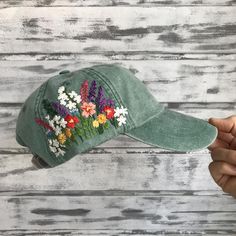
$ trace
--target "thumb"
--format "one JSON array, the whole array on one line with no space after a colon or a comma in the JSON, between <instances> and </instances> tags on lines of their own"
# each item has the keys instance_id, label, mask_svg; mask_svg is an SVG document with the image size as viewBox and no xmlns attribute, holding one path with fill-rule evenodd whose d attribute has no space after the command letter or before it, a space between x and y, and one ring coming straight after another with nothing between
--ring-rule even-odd
<instances>
[{"instance_id":1,"label":"thumb","mask_svg":"<svg viewBox=\"0 0 236 236\"><path fill-rule=\"evenodd\" d=\"M230 133L234 136L236 137L236 116L229 116L229 117L221 119L222 118L212 118L212 117L208 119L208 122L216 127L217 127L218 130L226 133Z\"/></svg>"}]
</instances>

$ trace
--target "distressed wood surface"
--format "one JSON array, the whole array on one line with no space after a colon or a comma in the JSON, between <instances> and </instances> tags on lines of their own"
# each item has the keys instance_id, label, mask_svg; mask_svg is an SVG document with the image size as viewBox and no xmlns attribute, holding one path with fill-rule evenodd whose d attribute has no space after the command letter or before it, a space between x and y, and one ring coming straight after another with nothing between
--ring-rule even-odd
<instances>
[{"instance_id":1,"label":"distressed wood surface","mask_svg":"<svg viewBox=\"0 0 236 236\"><path fill-rule=\"evenodd\" d=\"M148 6L152 7L159 6L203 6L210 5L217 6L215 5L222 6L229 6L236 5L235 0L229 0L225 1L219 0L203 0L199 1L193 0L161 0L157 1L145 0L139 1L141 0L115 0L117 1L109 0L85 0L87 1L81 0L72 1L64 0L39 0L35 1L31 0L2 0L0 3L0 8L11 7L26 7L30 6L39 7L45 6L50 7L59 7L57 6L66 7L64 6L82 7L95 6L93 7L108 6Z\"/></svg>"},{"instance_id":2,"label":"distressed wood surface","mask_svg":"<svg viewBox=\"0 0 236 236\"><path fill-rule=\"evenodd\" d=\"M125 7L115 6L113 11L111 7L88 7L84 8L64 7L49 7L37 8L33 7L5 8L1 9L0 14L0 49L1 53L78 53L98 53L102 54L113 51L136 52L150 51L166 53L172 52L179 53L208 53L212 52L225 53L235 53L236 38L235 34L236 20L236 6L226 6L222 7L216 6L194 7Z\"/></svg>"},{"instance_id":3,"label":"distressed wood surface","mask_svg":"<svg viewBox=\"0 0 236 236\"><path fill-rule=\"evenodd\" d=\"M177 154L173 153L161 153L155 152L155 149L151 150L132 150L126 152L114 149L107 151L94 152L76 156L62 165L52 169L35 170L31 163L32 154L0 154L0 177L1 178L0 187L1 191L13 190L15 191L26 190L48 190L52 189L63 190L107 190L111 189L132 190L211 190L215 190L219 189L211 178L208 169L208 165L211 159L208 153L195 152L187 155L182 153Z\"/></svg>"},{"instance_id":4,"label":"distressed wood surface","mask_svg":"<svg viewBox=\"0 0 236 236\"><path fill-rule=\"evenodd\" d=\"M194 195L177 194L173 196L172 194L165 194L157 196L129 196L128 198L125 196L83 196L67 193L66 196L57 195L47 196L27 196L27 192L25 196L1 196L0 204L1 208L6 213L0 215L0 221L10 228L36 229L69 229L73 228L86 229L94 229L105 228L109 230L114 228L144 230L166 230L167 226L169 230L176 231L176 227L180 230L200 231L204 232L205 229L217 231L224 231L231 230L232 226L235 222L235 218L236 208L235 201L225 196L200 194ZM209 204L207 196L211 197L212 204ZM227 217L230 221L228 223L223 220ZM191 211L186 211L186 209L191 209ZM15 226L18 221L18 227Z\"/></svg>"},{"instance_id":5,"label":"distressed wood surface","mask_svg":"<svg viewBox=\"0 0 236 236\"><path fill-rule=\"evenodd\" d=\"M123 135L107 142L82 155L78 155L62 165L52 169L36 170L31 164L32 156L27 148L19 146L15 139L15 124L20 107L30 93L50 77L65 69L73 70L101 63L117 63L131 70L145 85L158 101L170 109L207 120L211 116L222 118L236 113L235 101L236 77L236 1L184 0L167 1L133 0L114 1L92 0L85 1L63 0L7 0L0 2L0 170L0 235L173 235L236 235L235 220L236 207L234 198L222 192L212 179L208 170L211 158L207 149L198 152L180 153L149 146Z\"/></svg>"},{"instance_id":6,"label":"distressed wood surface","mask_svg":"<svg viewBox=\"0 0 236 236\"><path fill-rule=\"evenodd\" d=\"M140 60L136 61L132 60L126 61L76 61L63 61L13 61L2 61L0 65L0 71L2 82L0 85L0 103L19 102L23 102L33 90L50 77L56 75L65 68L71 71L90 66L102 63L111 64L115 63L125 67L133 72L137 78L143 82L159 102L236 102L235 94L236 80L236 66L232 61L220 60L147 60L146 61Z\"/></svg>"}]
</instances>

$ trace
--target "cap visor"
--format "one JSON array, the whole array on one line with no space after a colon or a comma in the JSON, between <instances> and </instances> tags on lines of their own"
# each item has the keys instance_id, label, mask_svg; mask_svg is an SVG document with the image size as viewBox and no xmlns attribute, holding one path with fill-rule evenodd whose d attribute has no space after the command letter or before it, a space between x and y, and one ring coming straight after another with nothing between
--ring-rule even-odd
<instances>
[{"instance_id":1,"label":"cap visor","mask_svg":"<svg viewBox=\"0 0 236 236\"><path fill-rule=\"evenodd\" d=\"M128 136L147 144L166 149L186 152L191 151L195 151L203 149L207 147L214 142L216 138L218 133L217 128L210 124L206 121L201 119L190 116L165 108L161 113L147 121L146 123L139 127L133 129L125 133Z\"/></svg>"}]
</instances>

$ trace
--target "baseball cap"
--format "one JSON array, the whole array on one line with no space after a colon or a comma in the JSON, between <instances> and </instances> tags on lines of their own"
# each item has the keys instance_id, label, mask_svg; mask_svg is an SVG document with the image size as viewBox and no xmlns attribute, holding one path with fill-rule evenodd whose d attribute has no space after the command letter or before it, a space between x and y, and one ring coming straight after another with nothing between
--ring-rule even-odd
<instances>
[{"instance_id":1,"label":"baseball cap","mask_svg":"<svg viewBox=\"0 0 236 236\"><path fill-rule=\"evenodd\" d=\"M65 70L50 78L30 94L22 106L17 119L16 130L16 140L20 145L28 147L34 156L31 162L39 168L51 168L62 164L79 154L86 152L95 147L121 134L126 135L149 145L166 149L184 152L197 151L207 147L214 142L217 136L217 131L216 127L201 119L168 109L156 100L146 87L129 69L117 64L99 64L73 71Z\"/></svg>"}]
</instances>

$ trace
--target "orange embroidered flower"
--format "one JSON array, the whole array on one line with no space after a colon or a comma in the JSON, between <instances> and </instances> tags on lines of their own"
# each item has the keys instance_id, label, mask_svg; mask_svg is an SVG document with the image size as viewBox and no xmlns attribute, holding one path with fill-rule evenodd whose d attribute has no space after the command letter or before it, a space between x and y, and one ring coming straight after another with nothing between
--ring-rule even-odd
<instances>
[{"instance_id":1,"label":"orange embroidered flower","mask_svg":"<svg viewBox=\"0 0 236 236\"><path fill-rule=\"evenodd\" d=\"M67 124L66 124L68 128L74 128L75 126L79 121L79 119L75 116L67 115L65 118L65 119L67 122Z\"/></svg>"},{"instance_id":2,"label":"orange embroidered flower","mask_svg":"<svg viewBox=\"0 0 236 236\"><path fill-rule=\"evenodd\" d=\"M105 106L103 109L103 110L106 114L106 118L108 119L112 119L114 116L114 112L115 114L114 108L113 108L109 106Z\"/></svg>"},{"instance_id":3,"label":"orange embroidered flower","mask_svg":"<svg viewBox=\"0 0 236 236\"><path fill-rule=\"evenodd\" d=\"M83 109L82 115L87 118L90 116L91 116L97 112L95 111L96 105L91 102L87 103L88 102L83 102L82 106L81 107L82 111Z\"/></svg>"},{"instance_id":4,"label":"orange embroidered flower","mask_svg":"<svg viewBox=\"0 0 236 236\"><path fill-rule=\"evenodd\" d=\"M107 120L105 115L104 114L100 114L97 116L97 120L100 124L104 124L106 121Z\"/></svg>"},{"instance_id":5,"label":"orange embroidered flower","mask_svg":"<svg viewBox=\"0 0 236 236\"><path fill-rule=\"evenodd\" d=\"M68 138L70 138L72 135L71 130L68 128L66 128L65 133Z\"/></svg>"}]
</instances>

